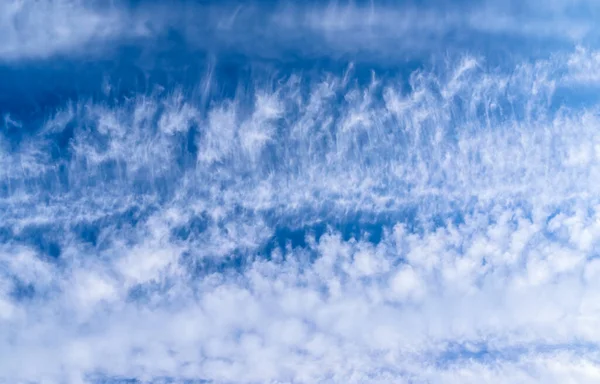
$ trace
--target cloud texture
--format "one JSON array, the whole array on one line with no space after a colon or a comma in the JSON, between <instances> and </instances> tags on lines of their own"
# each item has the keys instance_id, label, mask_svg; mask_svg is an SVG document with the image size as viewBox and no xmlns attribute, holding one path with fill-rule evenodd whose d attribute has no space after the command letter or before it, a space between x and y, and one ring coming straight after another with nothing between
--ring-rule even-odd
<instances>
[{"instance_id":1,"label":"cloud texture","mask_svg":"<svg viewBox=\"0 0 600 384\"><path fill-rule=\"evenodd\" d=\"M0 29L7 38L0 50L1 76L21 76L1 90L18 96L3 105L0 141L0 383L214 382L219 383L364 382L399 383L594 383L600 379L600 185L600 110L597 98L599 58L588 16L595 14L595 4L551 2L536 11L526 2L521 9L489 2L474 8L467 2L453 8L371 3L316 5L278 2L272 6L204 3L101 4L70 1L10 1L0 5ZM52 97L27 77L44 79L74 69L74 75L57 78ZM497 54L516 35L530 46L513 47L511 57L499 58ZM497 43L498 49L467 44L467 36ZM444 54L435 53L440 44L448 46ZM126 82L139 73L140 82Z\"/></svg>"}]
</instances>

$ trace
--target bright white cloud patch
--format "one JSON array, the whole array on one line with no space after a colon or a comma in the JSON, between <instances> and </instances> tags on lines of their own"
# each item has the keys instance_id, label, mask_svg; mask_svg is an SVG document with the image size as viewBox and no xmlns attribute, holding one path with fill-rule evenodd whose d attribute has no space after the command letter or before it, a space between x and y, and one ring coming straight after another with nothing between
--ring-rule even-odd
<instances>
[{"instance_id":1,"label":"bright white cloud patch","mask_svg":"<svg viewBox=\"0 0 600 384\"><path fill-rule=\"evenodd\" d=\"M3 38L0 48L0 59L5 60L45 58L58 54L68 54L85 49L89 53L100 47L94 47L113 39L148 34L143 25L133 21L119 9L112 7L104 7L100 8L91 1L73 0L41 1L19 0L7 0L0 3L0 32Z\"/></svg>"},{"instance_id":2,"label":"bright white cloud patch","mask_svg":"<svg viewBox=\"0 0 600 384\"><path fill-rule=\"evenodd\" d=\"M596 85L592 72L600 55L593 47L558 50L542 59L510 60L497 65L483 53L469 52L403 71L366 68L360 63L332 70L320 62L274 71L264 62L221 74L216 58L193 84L175 81L168 86L150 79L175 76L176 70L144 69L145 89L133 91L101 72L98 94L64 98L27 113L7 101L0 138L0 382L177 382L262 383L266 382L413 383L597 382L600 376L600 183L600 118L597 99L580 96ZM73 53L97 41L115 47L129 35L123 26L143 19L143 9L65 1L30 3L6 2L0 29L11 33L0 54L18 68L21 59L49 61L56 55ZM356 54L344 44L352 42L384 53L392 49L388 40L402 35L391 23L396 12L415 22L410 12L358 6L301 9L303 17L287 19L294 9L282 6L265 16L264 30L281 32L279 38L296 43L294 31L322 36L315 49ZM228 19L223 8L207 6L225 33L213 44L230 48L243 39L237 32L259 8L238 6ZM521 25L498 17L485 31L549 36L540 24ZM425 28L443 28L453 22L451 10L414 10ZM549 2L540 13L580 15L561 2ZM183 8L194 16L200 6L176 4L165 14L169 24ZM189 35L199 26L188 20L177 25ZM268 57L273 47L266 43L255 50ZM261 35L261 28L248 29L248 36ZM483 14L505 7L488 5ZM416 32L410 24L403 33Z\"/></svg>"}]
</instances>

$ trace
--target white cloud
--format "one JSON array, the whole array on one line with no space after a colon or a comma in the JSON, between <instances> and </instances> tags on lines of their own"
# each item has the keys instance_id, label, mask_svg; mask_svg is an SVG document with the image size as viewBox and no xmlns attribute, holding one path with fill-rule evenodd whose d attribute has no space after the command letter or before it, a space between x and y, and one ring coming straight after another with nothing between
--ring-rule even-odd
<instances>
[{"instance_id":1,"label":"white cloud","mask_svg":"<svg viewBox=\"0 0 600 384\"><path fill-rule=\"evenodd\" d=\"M455 228L422 235L400 252L398 242L405 242L406 236L386 235L369 256L364 251L372 246L363 240L346 242L335 235L326 235L314 245L316 263L304 262L301 249L286 254L286 263L257 261L240 273L223 272L198 280L189 280L173 269L151 276L160 285L150 290L168 300L150 305L130 301L101 307L99 299L125 297L129 283L112 281L110 290L98 290L98 270L76 271L78 278L68 279L69 271L54 274L53 278L70 282L59 296L40 307L14 302L38 328L38 338L85 351L56 355L37 342L39 357L21 355L32 347L24 342L26 325L3 319L22 349L12 352L38 366L39 376L28 370L18 372L2 366L12 379L65 378L50 367L62 364L73 378L95 369L110 375L187 378L198 377L220 381L248 382L297 379L312 380L358 381L387 372L394 376L439 382L473 380L491 370L507 380L517 373L525 382L535 382L540 374L557 383L560 376L592 381L598 366L596 360L583 360L568 349L584 340L592 344L600 340L596 313L600 308L589 305L600 299L600 291L591 276L588 284L577 277L583 273L590 277L596 261L582 259L568 270L553 268L554 262L540 257L538 250L560 247L560 243L548 236L542 220L533 234L537 245L519 256L526 264L535 263L535 272L545 269L546 279L521 279L523 268L499 257L503 251L499 248L488 257L497 261L491 270L458 267L479 243L476 236L490 231L479 216L489 217L484 213L465 217L465 223ZM484 343L497 368L472 359L444 358L445 343ZM438 257L427 269L411 264L392 265L394 261L431 242L438 243ZM62 321L59 312L45 312L53 306L80 314L96 305L95 316ZM111 265L115 272L130 276L131 256L122 252L121 261ZM567 351L563 357L544 352L519 351L526 345ZM516 229L504 222L505 237L496 243L507 248ZM463 272L459 280L436 277L456 268ZM69 301L70 292L87 292L87 301ZM365 267L365 257L375 257L380 268ZM430 358L446 367L432 371ZM463 253L456 253L454 239L460 239ZM565 257L576 257L577 250L563 250ZM51 316L42 323L34 321L42 315ZM88 331L84 334L77 330L85 324ZM163 285L171 279L175 286ZM547 375L556 370L556 378Z\"/></svg>"},{"instance_id":2,"label":"white cloud","mask_svg":"<svg viewBox=\"0 0 600 384\"><path fill-rule=\"evenodd\" d=\"M600 81L600 53L594 51L590 51L582 46L578 46L575 52L568 57L567 65L569 71L566 77L566 81L578 83L589 86L597 86Z\"/></svg>"},{"instance_id":3,"label":"white cloud","mask_svg":"<svg viewBox=\"0 0 600 384\"><path fill-rule=\"evenodd\" d=\"M421 299L424 294L425 288L424 284L421 280L421 277L415 272L411 266L404 266L397 271L390 282L391 297L401 302Z\"/></svg>"},{"instance_id":4,"label":"white cloud","mask_svg":"<svg viewBox=\"0 0 600 384\"><path fill-rule=\"evenodd\" d=\"M0 4L0 32L4 38L0 53L0 61L10 61L47 59L58 56L81 57L93 54L103 54L127 41L153 41L155 48L160 47L159 39L169 31L176 31L182 34L191 46L213 51L228 50L253 56L280 58L290 49L308 56L336 56L342 53L355 53L367 58L396 62L445 48L444 39L453 32L458 45L469 43L461 37L484 33L498 38L515 37L533 41L540 38L569 43L579 43L596 36L594 15L598 12L597 3L583 0L577 4L560 0L546 3L542 6L536 2L525 1L517 7L511 2L484 1L475 5L448 7L438 3L429 5L391 4L375 1L363 4L332 2L318 5L288 3L270 7L258 3L236 4L202 4L175 1L165 5L154 2L134 5L126 1L100 2L81 0L8 0Z\"/></svg>"},{"instance_id":5,"label":"white cloud","mask_svg":"<svg viewBox=\"0 0 600 384\"><path fill-rule=\"evenodd\" d=\"M36 59L77 52L95 53L102 45L117 39L145 36L149 34L145 27L142 20L132 19L124 9L113 6L100 7L89 1L75 0L42 1L20 0L8 0L0 3L0 32L3 37L3 43L0 49L0 60Z\"/></svg>"},{"instance_id":6,"label":"white cloud","mask_svg":"<svg viewBox=\"0 0 600 384\"><path fill-rule=\"evenodd\" d=\"M133 98L113 107L81 102L49 119L45 130L14 153L6 150L2 157L3 194L0 203L4 246L0 255L0 356L0 379L12 382L84 382L94 375L113 377L204 379L219 382L558 382L595 382L599 371L600 287L597 255L600 238L596 146L599 141L597 105L585 110L553 108L551 101L566 66L563 56L521 65L510 73L489 70L468 57L440 76L422 69L410 76L410 90L403 90L394 79L376 78L364 87L332 74L319 83L301 84L293 79L272 89L260 90L248 105L241 97L211 104L206 112L185 92ZM55 166L34 155L65 125L76 126L64 162L69 181L58 190ZM180 166L189 131L196 130L194 160ZM381 231L371 239L360 232L371 223ZM56 261L48 256L50 244L61 251ZM261 140L247 140L246 130ZM28 167L16 167L27 156ZM19 291L29 283L33 292Z\"/></svg>"}]
</instances>

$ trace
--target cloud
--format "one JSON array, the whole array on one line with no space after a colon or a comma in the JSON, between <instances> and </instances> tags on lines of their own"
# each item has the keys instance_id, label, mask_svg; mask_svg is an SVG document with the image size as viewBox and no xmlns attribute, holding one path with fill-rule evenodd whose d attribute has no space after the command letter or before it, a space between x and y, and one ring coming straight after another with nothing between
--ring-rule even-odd
<instances>
[{"instance_id":1,"label":"cloud","mask_svg":"<svg viewBox=\"0 0 600 384\"><path fill-rule=\"evenodd\" d=\"M41 59L63 54L69 55L84 50L90 53L100 46L116 39L147 35L143 25L131 20L129 16L121 9L114 7L101 8L89 2L74 0L44 1L10 0L0 4L0 32L3 36L3 43L0 49L0 58L4 60L35 59Z\"/></svg>"},{"instance_id":2,"label":"cloud","mask_svg":"<svg viewBox=\"0 0 600 384\"><path fill-rule=\"evenodd\" d=\"M136 378L143 381L200 379L217 382L378 382L563 381L594 382L598 373L598 246L600 239L600 212L597 198L597 109L557 108L552 104L557 83L578 87L568 80L572 66L562 55L520 65L508 73L487 70L476 57L464 57L440 74L422 69L412 72L407 91L394 79L375 74L368 85L349 82L353 70L314 81L298 76L285 77L274 89L264 88L226 100L202 103L184 91L140 95L113 106L95 101L73 102L46 120L44 127L15 144L3 148L0 301L0 346L2 379L12 381L84 382ZM73 127L68 142L53 161L41 155L67 127Z\"/></svg>"},{"instance_id":3,"label":"cloud","mask_svg":"<svg viewBox=\"0 0 600 384\"><path fill-rule=\"evenodd\" d=\"M469 46L476 50L484 50L485 46L474 38L486 37L494 39L498 49L502 49L508 39L519 38L548 52L547 45L581 43L596 39L593 15L599 14L595 2L583 1L575 3L560 1L548 2L543 6L527 1L518 6L511 2L488 1L475 4L466 3L450 8L434 1L431 5L390 4L382 1L315 4L299 4L284 2L269 6L259 3L226 2L218 4L175 1L166 6L156 1L140 4L123 1L106 3L78 0L9 0L0 5L0 32L4 37L4 43L0 50L0 60L7 62L47 59L57 57L108 57L114 49L135 42L154 52L169 48L169 35L179 35L183 40L182 49L207 51L218 54L242 54L250 57L289 60L287 52L307 58L351 55L360 60L398 63L406 60L431 56L432 52L449 49L446 39L450 35L454 36L452 46L460 51ZM546 45L537 44L541 38Z\"/></svg>"},{"instance_id":4,"label":"cloud","mask_svg":"<svg viewBox=\"0 0 600 384\"><path fill-rule=\"evenodd\" d=\"M243 382L282 380L317 381L321 380L352 381L400 378L439 382L474 380L482 375L536 382L541 375L556 383L562 375L592 382L598 371L595 346L598 341L597 307L598 293L596 284L583 282L579 277L595 263L577 250L567 248L547 230L543 218L539 221L519 217L500 220L493 226L486 225L487 213L466 217L464 224L420 235L409 233L399 224L376 245L361 239L344 240L339 233L329 232L308 248L286 251L284 262L257 260L238 273L225 270L197 280L179 269L177 259L163 257L157 265L156 252L169 252L169 245L124 250L115 263L95 265L90 261L54 276L55 282L34 281L36 290L63 281L68 283L59 294L39 302L14 302L24 313L20 321L3 321L11 339L11 355L22 363L16 366L11 358L2 362L2 371L14 380L70 380L94 372L116 377L195 379ZM525 246L515 254L510 253L513 242L530 232ZM383 266L365 272L365 257ZM565 269L555 255L576 259ZM491 240L496 248L481 252L481 243ZM433 250L433 261L425 262L423 249ZM142 296L132 300L131 284L142 284L135 292ZM484 360L462 357L482 352ZM35 364L37 371L25 370L21 364ZM313 263L304 258L303 253L315 253ZM548 271L541 281L537 276L540 269ZM584 339L590 346L577 346ZM157 237L149 233L147 242ZM35 344L37 354L29 354Z\"/></svg>"},{"instance_id":5,"label":"cloud","mask_svg":"<svg viewBox=\"0 0 600 384\"><path fill-rule=\"evenodd\" d=\"M102 94L70 100L37 121L3 110L0 147L0 382L187 382L430 382L597 382L599 374L600 312L600 224L599 177L600 143L597 99L579 105L566 98L594 85L599 52L585 45L537 59L497 64L477 50L461 50L461 55L418 66L406 74L374 69L363 77L359 65L313 72L294 68L262 78L259 70L225 93L215 64L197 84L117 96L109 75L103 78ZM0 29L7 37L0 59L14 64L116 47L129 38L141 47L176 31L185 37L185 49L234 52L273 58L291 49L305 57L353 52L358 62L367 53L402 57L412 46L430 50L451 31L576 41L593 36L580 9L594 13L594 3L553 1L540 6L538 17L529 1L518 12L509 4L486 3L458 10L383 5L281 5L270 11L259 5L154 4L143 7L61 0L32 2L24 0L0 4Z\"/></svg>"}]
</instances>

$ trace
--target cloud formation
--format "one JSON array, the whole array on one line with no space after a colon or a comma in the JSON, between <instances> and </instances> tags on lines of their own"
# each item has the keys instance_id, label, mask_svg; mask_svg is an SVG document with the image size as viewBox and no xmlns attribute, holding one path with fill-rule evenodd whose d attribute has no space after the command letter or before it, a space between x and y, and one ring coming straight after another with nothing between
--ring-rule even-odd
<instances>
[{"instance_id":1,"label":"cloud formation","mask_svg":"<svg viewBox=\"0 0 600 384\"><path fill-rule=\"evenodd\" d=\"M341 68L275 68L250 62L251 71L221 73L218 58L202 69L195 84L152 83L143 90L122 94L106 75L99 94L84 95L53 105L51 112L38 116L3 110L0 153L0 381L45 383L186 382L250 383L274 382L414 383L597 382L600 375L600 283L600 203L599 197L600 124L597 99L576 97L597 85L593 75L599 53L592 46L580 45L569 50L555 50L545 58L497 61L476 50L400 70L363 67L360 56ZM161 25L200 14L198 9L211 10L215 22L204 27L188 20L179 24L187 48L206 51L208 39L192 38L199 29L226 31L212 44L219 49L253 49L265 57L293 41L292 34L320 36L325 48L349 52L351 43L390 53L393 45L368 46L377 37L417 33L419 27L431 32L451 24L452 10L416 8L405 33L392 27L394 18L406 10L382 11L385 4L315 7L284 4L264 15L259 6L176 4ZM51 63L55 55L73 55L96 43L117 46L122 39L151 40L166 31L151 23L159 2L151 9L64 1L32 3L6 2L0 29L13 31L0 56L16 67L23 61ZM491 33L544 31L535 23L522 27L501 20L480 27ZM267 22L249 27L246 38L276 31L281 34L244 48L241 33L258 14ZM566 2L547 3L539 13L580 17ZM476 13L507 6L492 4L462 16L481 22ZM302 18L288 19L297 6ZM236 76L237 83L226 89L228 79ZM555 34L571 39L560 27ZM436 12L448 16L441 25ZM430 11L431 22L419 17Z\"/></svg>"},{"instance_id":2,"label":"cloud formation","mask_svg":"<svg viewBox=\"0 0 600 384\"><path fill-rule=\"evenodd\" d=\"M594 17L599 14L600 9L594 1L569 2L561 0L546 2L542 5L537 2L461 1L451 7L437 2L416 5L409 2L391 3L384 1L334 2L246 2L228 1L219 3L178 0L166 4L158 1L140 3L127 1L102 2L79 0L9 0L0 5L0 33L5 37L0 52L0 61L7 62L65 57L105 56L107 51L132 44L142 44L148 49L158 50L170 46L164 40L177 33L192 49L240 54L255 57L283 60L291 53L305 57L344 57L352 55L366 59L370 54L372 62L389 61L401 62L407 58L426 57L440 50L448 50L447 38L452 35L454 49L484 49L490 38L495 39L496 51L509 53L515 41L528 42L544 41L545 45L579 43L597 39Z\"/></svg>"}]
</instances>

